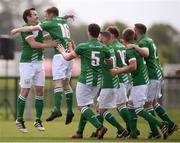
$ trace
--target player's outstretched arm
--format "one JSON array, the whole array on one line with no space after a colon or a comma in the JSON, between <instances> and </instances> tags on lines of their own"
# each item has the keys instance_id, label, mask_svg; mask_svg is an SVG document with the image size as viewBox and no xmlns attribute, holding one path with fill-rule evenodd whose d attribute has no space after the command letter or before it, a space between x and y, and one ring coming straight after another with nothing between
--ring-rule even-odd
<instances>
[{"instance_id":1,"label":"player's outstretched arm","mask_svg":"<svg viewBox=\"0 0 180 143\"><path fill-rule=\"evenodd\" d=\"M38 42L33 38L35 37L29 37L27 40L28 44L33 48L52 48L58 45L60 43L56 40L53 40L48 43L42 43Z\"/></svg>"},{"instance_id":2,"label":"player's outstretched arm","mask_svg":"<svg viewBox=\"0 0 180 143\"><path fill-rule=\"evenodd\" d=\"M131 59L128 66L125 66L121 68L116 67L116 68L111 69L111 72L113 76L116 75L124 73L129 73L135 71L137 68L137 64L136 59L132 59L132 61Z\"/></svg>"},{"instance_id":3,"label":"player's outstretched arm","mask_svg":"<svg viewBox=\"0 0 180 143\"><path fill-rule=\"evenodd\" d=\"M11 30L11 34L12 36L16 34L16 33L25 32L30 32L38 30L42 30L41 29L38 25L34 26L26 26L18 28L13 28L15 29Z\"/></svg>"},{"instance_id":4,"label":"player's outstretched arm","mask_svg":"<svg viewBox=\"0 0 180 143\"><path fill-rule=\"evenodd\" d=\"M58 51L62 54L65 60L69 61L77 57L78 56L73 49L70 53L66 53L64 48L62 44L58 44L57 48L58 46Z\"/></svg>"},{"instance_id":5,"label":"player's outstretched arm","mask_svg":"<svg viewBox=\"0 0 180 143\"><path fill-rule=\"evenodd\" d=\"M129 48L133 48L137 51L144 57L148 57L149 55L149 49L146 47L139 47L138 45L134 44L127 44L126 47Z\"/></svg>"}]
</instances>

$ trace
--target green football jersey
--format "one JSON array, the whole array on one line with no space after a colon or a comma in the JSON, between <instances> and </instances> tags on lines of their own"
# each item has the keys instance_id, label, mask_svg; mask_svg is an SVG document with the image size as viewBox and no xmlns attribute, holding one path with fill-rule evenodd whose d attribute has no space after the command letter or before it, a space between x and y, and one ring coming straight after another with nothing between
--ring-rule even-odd
<instances>
[{"instance_id":1,"label":"green football jersey","mask_svg":"<svg viewBox=\"0 0 180 143\"><path fill-rule=\"evenodd\" d=\"M147 47L149 50L149 56L144 58L146 62L148 70L148 74L150 79L161 80L163 79L163 73L161 65L159 63L159 59L158 59L156 47L152 39L146 36L143 36L139 41L138 39L137 44L141 47Z\"/></svg>"},{"instance_id":2,"label":"green football jersey","mask_svg":"<svg viewBox=\"0 0 180 143\"><path fill-rule=\"evenodd\" d=\"M110 58L110 54L106 46L100 42L96 39L92 39L84 43L79 44L75 49L75 53L76 51L77 55L80 55L81 61L81 72L79 78L79 82L91 86L100 86L102 83L102 73L104 61L105 59L109 59Z\"/></svg>"},{"instance_id":3,"label":"green football jersey","mask_svg":"<svg viewBox=\"0 0 180 143\"><path fill-rule=\"evenodd\" d=\"M43 60L43 49L41 48L33 48L28 44L29 43L25 40L32 36L34 36L35 40L38 42L42 43L43 41L43 35L42 31L34 31L32 32L21 32L22 44L22 51L20 61L22 63L28 63L35 62ZM28 26L30 25L26 25L24 26Z\"/></svg>"},{"instance_id":4,"label":"green football jersey","mask_svg":"<svg viewBox=\"0 0 180 143\"><path fill-rule=\"evenodd\" d=\"M109 69L110 69L109 64L108 66L105 62L103 68L103 81L102 88L119 88L119 80L118 75L114 76L112 76L112 75ZM107 46L110 53L111 57L113 60L113 67L116 67L116 59L114 49L111 45L109 45Z\"/></svg>"},{"instance_id":5,"label":"green football jersey","mask_svg":"<svg viewBox=\"0 0 180 143\"><path fill-rule=\"evenodd\" d=\"M123 67L127 65L125 60L126 50L124 45L122 44L117 40L116 40L112 42L111 45L114 49L115 51L116 63L117 67ZM131 82L129 76L131 76L126 73L123 73L118 75L119 77L119 82L122 83L129 83Z\"/></svg>"},{"instance_id":6,"label":"green football jersey","mask_svg":"<svg viewBox=\"0 0 180 143\"><path fill-rule=\"evenodd\" d=\"M64 18L60 17L56 16L58 17L55 17L47 21L41 22L39 25L41 30L46 31L49 33L53 40L59 40L62 45L66 48L67 48L67 46L70 40L70 32L69 27L67 23L67 20ZM55 48L55 54L59 54L58 50L57 50L55 46L54 50Z\"/></svg>"},{"instance_id":7,"label":"green football jersey","mask_svg":"<svg viewBox=\"0 0 180 143\"><path fill-rule=\"evenodd\" d=\"M135 49L127 49L126 52L126 58L128 65L130 61L134 59L136 59L137 65L137 69L131 73L133 80L133 86L142 85L144 85L148 83L149 81L148 73L147 68L147 67L143 58Z\"/></svg>"}]
</instances>

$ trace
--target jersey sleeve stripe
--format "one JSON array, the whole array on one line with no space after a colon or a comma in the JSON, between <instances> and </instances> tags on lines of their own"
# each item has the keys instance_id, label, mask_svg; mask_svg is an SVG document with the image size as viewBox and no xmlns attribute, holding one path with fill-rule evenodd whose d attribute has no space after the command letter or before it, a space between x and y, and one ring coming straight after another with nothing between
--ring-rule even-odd
<instances>
[{"instance_id":1,"label":"jersey sleeve stripe","mask_svg":"<svg viewBox=\"0 0 180 143\"><path fill-rule=\"evenodd\" d=\"M134 60L136 60L136 58L131 58L131 60L130 58L128 62L130 62Z\"/></svg>"},{"instance_id":2,"label":"jersey sleeve stripe","mask_svg":"<svg viewBox=\"0 0 180 143\"><path fill-rule=\"evenodd\" d=\"M30 35L25 38L26 40L31 37L33 36L34 38L34 35Z\"/></svg>"}]
</instances>

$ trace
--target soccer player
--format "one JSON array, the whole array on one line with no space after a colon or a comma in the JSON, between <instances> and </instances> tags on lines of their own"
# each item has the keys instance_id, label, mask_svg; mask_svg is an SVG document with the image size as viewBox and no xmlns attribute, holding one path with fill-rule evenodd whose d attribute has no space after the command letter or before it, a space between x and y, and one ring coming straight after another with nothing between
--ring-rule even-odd
<instances>
[{"instance_id":1,"label":"soccer player","mask_svg":"<svg viewBox=\"0 0 180 143\"><path fill-rule=\"evenodd\" d=\"M96 24L90 24L88 27L88 33L89 41L80 44L73 50L69 53L69 54L65 52L65 50L62 45L58 45L60 51L66 60L70 60L77 57L79 55L81 59L81 72L78 83L77 82L76 92L76 96L78 107L81 112L81 118L80 116L81 120L82 118L89 121L97 130L98 128L98 134L97 139L102 139L107 130L107 128L103 127L102 123L98 120L94 112L89 107L93 102L94 97L98 94L102 80L102 72L103 68L104 60L109 64L113 63L112 62L109 51L105 45L98 41L98 37L100 32L100 27ZM75 138L82 138L83 136L82 132L78 132L72 137Z\"/></svg>"},{"instance_id":2,"label":"soccer player","mask_svg":"<svg viewBox=\"0 0 180 143\"><path fill-rule=\"evenodd\" d=\"M36 117L34 125L39 131L44 131L45 129L42 124L41 119L41 117L43 109L44 89L44 85L45 77L44 69L42 61L43 59L43 48L52 48L57 45L57 41L53 41L48 44L49 43L43 43L43 35L41 31L34 31L32 32L21 32L21 37L23 42L20 63L19 67L20 75L20 84L21 88L20 91L20 95L18 96L17 105L17 115L16 124L19 128L20 131L24 133L28 132L27 128L26 128L24 123L23 116L26 100L29 93L31 87L34 85L36 95L35 97L35 101ZM37 13L35 9L33 8L29 8L31 9L26 9L23 14L23 18L26 24L25 26L30 25L37 25L39 22L39 18Z\"/></svg>"},{"instance_id":3,"label":"soccer player","mask_svg":"<svg viewBox=\"0 0 180 143\"><path fill-rule=\"evenodd\" d=\"M102 84L100 93L98 99L99 106L99 110L98 110L102 118L106 119L110 124L116 128L117 128L117 138L127 137L129 135L127 131L120 125L116 119L108 110L109 109L117 108L117 100L118 102L120 101L121 103L122 98L124 98L121 88L119 84L119 79L118 75L114 76L111 75L110 69L109 65L105 64L104 63L103 74L103 84ZM100 41L106 45L107 45L109 51L113 60L113 67L116 67L116 58L114 48L111 39L111 33L107 31L103 31L100 35ZM127 98L126 95L125 97ZM101 120L102 122L102 119Z\"/></svg>"},{"instance_id":4,"label":"soccer player","mask_svg":"<svg viewBox=\"0 0 180 143\"><path fill-rule=\"evenodd\" d=\"M173 122L164 109L157 101L161 92L161 88L162 82L164 78L162 68L159 62L159 60L157 54L157 50L155 45L152 39L147 36L146 35L146 31L147 29L145 25L141 23L137 23L134 28L135 32L136 39L139 46L140 47L136 46L134 47L142 56L144 53L142 47L147 47L149 50L149 56L144 58L145 59L148 71L148 74L150 81L149 85L148 83L147 101L145 105L145 107L149 113L150 112L154 117L155 115L155 111L158 115L163 121L167 121L169 125L169 134L171 134L176 130L178 129L178 126ZM155 125L150 122L149 123L151 130L151 132L149 136L147 137L150 139L157 139L161 137ZM154 103L154 107L153 109L153 105Z\"/></svg>"},{"instance_id":5,"label":"soccer player","mask_svg":"<svg viewBox=\"0 0 180 143\"><path fill-rule=\"evenodd\" d=\"M131 125L130 119L131 109L128 109L126 105L126 104L128 100L127 95L128 90L126 88L130 81L129 80L129 75L127 73L123 73L118 75L119 79L120 88L118 89L119 91L119 95L117 92L117 110L120 115L124 121L125 121L128 132L130 133L130 123ZM118 39L119 37L119 31L117 27L115 26L111 26L107 28L107 31L109 31L111 35L111 42L110 46L113 47L114 51L115 51L116 63L117 67L123 67L127 65L125 59L125 55L126 51L125 46L121 43L120 43Z\"/></svg>"},{"instance_id":6,"label":"soccer player","mask_svg":"<svg viewBox=\"0 0 180 143\"><path fill-rule=\"evenodd\" d=\"M116 68L112 69L112 74L114 75L118 74L131 72L133 80L133 86L130 93L128 105L133 109L135 109L136 114L142 117L149 122L158 126L161 130L165 139L168 135L168 123L164 122L163 123L156 119L155 117L145 110L143 106L144 106L146 100L146 96L147 86L149 81L147 68L144 61L143 57L133 48L131 49L127 49L126 54L127 61L128 65L124 67L120 68ZM134 30L128 28L123 31L123 38L124 40L127 44L132 42L134 40L135 34ZM149 50L146 48L147 49L145 55L148 56L149 54ZM132 136L132 135L129 137L133 138L137 138L137 134L136 136Z\"/></svg>"},{"instance_id":7,"label":"soccer player","mask_svg":"<svg viewBox=\"0 0 180 143\"><path fill-rule=\"evenodd\" d=\"M73 92L71 87L69 83L71 76L72 67L73 63L73 60L69 61L64 60L63 56L60 54L56 48L54 48L54 54L52 66L52 71L54 84L54 107L53 111L50 116L45 120L47 121L51 121L58 117L62 116L61 107L62 94L64 92L66 96L67 108L67 114L65 124L67 124L71 123L74 116L74 114L72 110L73 96ZM73 16L61 17L59 17L59 10L55 7L51 7L45 10L45 19L47 20L35 26L32 26L15 29L13 32L15 33L21 31L28 31L41 30L46 31L50 34L51 38L57 40L67 49L67 46L70 40L70 34L69 27L67 23L67 18L73 18Z\"/></svg>"}]
</instances>

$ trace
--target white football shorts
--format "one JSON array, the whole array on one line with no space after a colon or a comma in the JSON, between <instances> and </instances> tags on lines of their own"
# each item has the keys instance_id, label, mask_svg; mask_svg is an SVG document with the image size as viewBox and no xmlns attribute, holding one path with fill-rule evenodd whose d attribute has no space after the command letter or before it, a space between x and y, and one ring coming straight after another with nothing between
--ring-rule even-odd
<instances>
[{"instance_id":1,"label":"white football shorts","mask_svg":"<svg viewBox=\"0 0 180 143\"><path fill-rule=\"evenodd\" d=\"M129 101L132 101L133 103L134 108L138 108L143 107L146 101L147 97L147 85L137 85L139 86L134 86L132 87L130 92Z\"/></svg>"},{"instance_id":2,"label":"white football shorts","mask_svg":"<svg viewBox=\"0 0 180 143\"><path fill-rule=\"evenodd\" d=\"M45 82L45 73L43 63L42 61L37 61L39 62L29 63L20 63L19 67L20 77L20 84L21 88L31 88L32 85L39 86L44 86Z\"/></svg>"},{"instance_id":3,"label":"white football shorts","mask_svg":"<svg viewBox=\"0 0 180 143\"><path fill-rule=\"evenodd\" d=\"M89 105L94 104L94 98L98 95L100 88L100 86L96 87L92 86L89 86L85 84L78 82L76 88L76 98L78 106L85 106Z\"/></svg>"},{"instance_id":4,"label":"white football shorts","mask_svg":"<svg viewBox=\"0 0 180 143\"><path fill-rule=\"evenodd\" d=\"M58 54L54 55L52 63L52 70L53 80L57 80L70 79L71 77L73 62L73 60L70 61L66 61L62 55L61 54Z\"/></svg>"}]
</instances>

